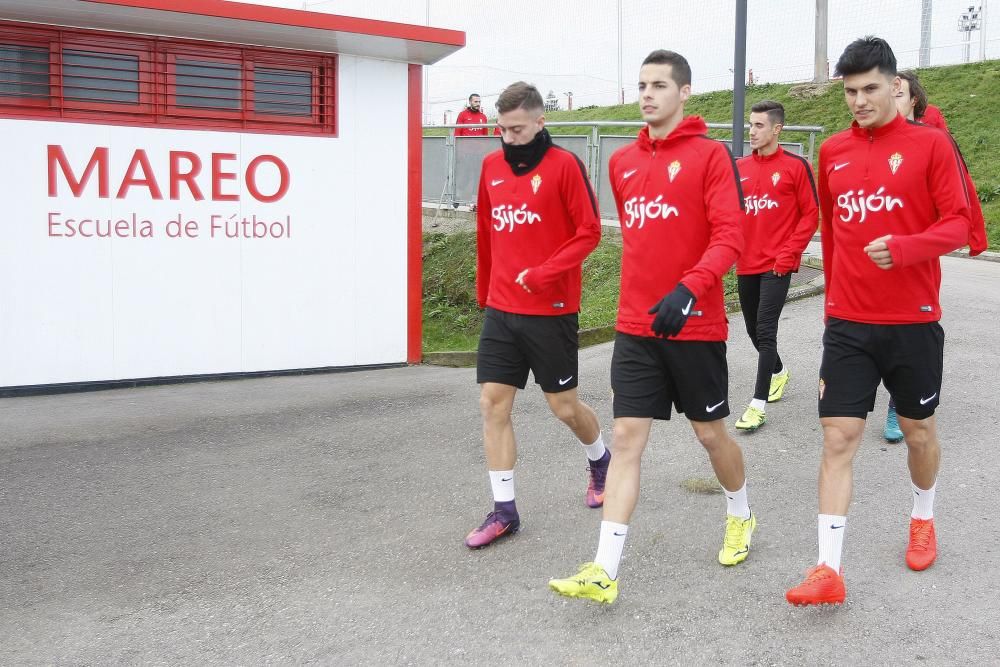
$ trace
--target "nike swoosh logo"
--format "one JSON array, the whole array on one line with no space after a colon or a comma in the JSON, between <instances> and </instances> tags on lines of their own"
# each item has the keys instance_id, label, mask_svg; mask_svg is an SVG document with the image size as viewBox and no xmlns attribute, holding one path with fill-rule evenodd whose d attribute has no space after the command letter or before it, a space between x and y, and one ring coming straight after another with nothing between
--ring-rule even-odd
<instances>
[{"instance_id":1,"label":"nike swoosh logo","mask_svg":"<svg viewBox=\"0 0 1000 667\"><path fill-rule=\"evenodd\" d=\"M742 177L741 179L740 177L740 182L743 182L749 180L749 177Z\"/></svg>"},{"instance_id":2,"label":"nike swoosh logo","mask_svg":"<svg viewBox=\"0 0 1000 667\"><path fill-rule=\"evenodd\" d=\"M832 167L834 172L838 171L843 168L847 167L850 163L851 162L844 162L846 163L836 164Z\"/></svg>"},{"instance_id":3,"label":"nike swoosh logo","mask_svg":"<svg viewBox=\"0 0 1000 667\"><path fill-rule=\"evenodd\" d=\"M716 409L725 403L725 400L724 400L712 406L706 406L705 410L710 413L715 411L715 409Z\"/></svg>"},{"instance_id":4,"label":"nike swoosh logo","mask_svg":"<svg viewBox=\"0 0 1000 667\"><path fill-rule=\"evenodd\" d=\"M681 310L682 314L686 316L688 316L690 312L691 308L693 304L693 299L689 299L689 302L685 308Z\"/></svg>"},{"instance_id":5,"label":"nike swoosh logo","mask_svg":"<svg viewBox=\"0 0 1000 667\"><path fill-rule=\"evenodd\" d=\"M568 378L564 379L559 379L558 382L559 385L562 386L566 384L570 381L572 380L573 376L569 376Z\"/></svg>"},{"instance_id":6,"label":"nike swoosh logo","mask_svg":"<svg viewBox=\"0 0 1000 667\"><path fill-rule=\"evenodd\" d=\"M920 402L921 406L926 404L932 400L937 396L937 392L934 393L934 394L927 398L926 399L922 398L921 397Z\"/></svg>"},{"instance_id":7,"label":"nike swoosh logo","mask_svg":"<svg viewBox=\"0 0 1000 667\"><path fill-rule=\"evenodd\" d=\"M504 179L500 179L496 180L492 180L491 182L491 186L495 186L500 184L504 182Z\"/></svg>"},{"instance_id":8,"label":"nike swoosh logo","mask_svg":"<svg viewBox=\"0 0 1000 667\"><path fill-rule=\"evenodd\" d=\"M734 552L733 556L737 556L746 553L749 551L748 547L742 550Z\"/></svg>"},{"instance_id":9,"label":"nike swoosh logo","mask_svg":"<svg viewBox=\"0 0 1000 667\"><path fill-rule=\"evenodd\" d=\"M513 479L511 478L501 478L502 483L503 482L510 481Z\"/></svg>"},{"instance_id":10,"label":"nike swoosh logo","mask_svg":"<svg viewBox=\"0 0 1000 667\"><path fill-rule=\"evenodd\" d=\"M630 170L623 173L623 180L629 178L637 172L637 169L632 169L634 170Z\"/></svg>"},{"instance_id":11,"label":"nike swoosh logo","mask_svg":"<svg viewBox=\"0 0 1000 667\"><path fill-rule=\"evenodd\" d=\"M603 590L608 590L606 589L610 588L610 584L604 584L603 582L597 581L593 581L592 583L597 586Z\"/></svg>"},{"instance_id":12,"label":"nike swoosh logo","mask_svg":"<svg viewBox=\"0 0 1000 667\"><path fill-rule=\"evenodd\" d=\"M844 528L844 525L837 526L832 524L830 526L831 529L840 529Z\"/></svg>"},{"instance_id":13,"label":"nike swoosh logo","mask_svg":"<svg viewBox=\"0 0 1000 667\"><path fill-rule=\"evenodd\" d=\"M612 534L615 536L624 536L627 534L623 533L619 533L615 532Z\"/></svg>"}]
</instances>

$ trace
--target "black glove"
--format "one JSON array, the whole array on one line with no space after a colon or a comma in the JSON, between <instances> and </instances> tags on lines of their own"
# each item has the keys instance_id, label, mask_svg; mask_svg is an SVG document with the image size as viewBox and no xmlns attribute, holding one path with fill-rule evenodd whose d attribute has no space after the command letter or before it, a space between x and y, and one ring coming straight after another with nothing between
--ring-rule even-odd
<instances>
[{"instance_id":1,"label":"black glove","mask_svg":"<svg viewBox=\"0 0 1000 667\"><path fill-rule=\"evenodd\" d=\"M662 298L656 305L649 309L647 313L656 315L651 326L652 331L660 336L669 337L677 335L683 328L691 312L696 300L693 294L682 283L678 283L674 290Z\"/></svg>"}]
</instances>

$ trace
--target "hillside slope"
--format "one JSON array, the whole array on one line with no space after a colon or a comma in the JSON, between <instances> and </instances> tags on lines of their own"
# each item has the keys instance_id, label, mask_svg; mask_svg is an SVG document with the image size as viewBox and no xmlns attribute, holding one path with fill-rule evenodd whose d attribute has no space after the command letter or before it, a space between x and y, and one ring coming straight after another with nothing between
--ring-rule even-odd
<instances>
[{"instance_id":1,"label":"hillside slope","mask_svg":"<svg viewBox=\"0 0 1000 667\"><path fill-rule=\"evenodd\" d=\"M949 126L965 157L982 200L992 249L1000 251L1000 60L982 63L917 70L918 76L928 92L931 102L941 108ZM747 89L747 109L754 102L764 99L775 99L786 107L786 120L788 125L820 125L826 129L820 140L848 126L851 119L844 101L841 84L835 82L820 96L808 98L793 97L788 92L799 84L770 84L753 86ZM590 107L570 112L548 112L545 117L550 121L614 120L640 120L638 103L606 107ZM700 115L710 122L729 122L732 106L732 91L719 91L690 97L686 106L687 113ZM588 128L552 128L555 134L588 133ZM783 140L807 142L808 134L785 133ZM635 128L622 128L621 134L636 133ZM716 137L729 136L726 131L712 131Z\"/></svg>"}]
</instances>

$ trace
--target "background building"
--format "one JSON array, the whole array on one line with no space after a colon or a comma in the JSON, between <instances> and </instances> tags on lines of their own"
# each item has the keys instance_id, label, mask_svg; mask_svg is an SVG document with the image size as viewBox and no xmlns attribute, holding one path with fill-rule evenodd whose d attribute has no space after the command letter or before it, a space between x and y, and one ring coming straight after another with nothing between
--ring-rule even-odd
<instances>
[{"instance_id":1,"label":"background building","mask_svg":"<svg viewBox=\"0 0 1000 667\"><path fill-rule=\"evenodd\" d=\"M422 68L464 46L462 32L216 0L0 0L0 136L4 137L0 176L4 205L0 251L0 390L8 392L41 386L404 363L420 357L420 123Z\"/></svg>"}]
</instances>

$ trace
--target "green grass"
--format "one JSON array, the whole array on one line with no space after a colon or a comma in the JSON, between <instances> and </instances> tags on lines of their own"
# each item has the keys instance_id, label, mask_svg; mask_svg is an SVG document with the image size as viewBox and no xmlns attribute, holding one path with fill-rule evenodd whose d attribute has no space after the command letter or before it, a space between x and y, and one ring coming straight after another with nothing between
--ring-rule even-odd
<instances>
[{"instance_id":1,"label":"green grass","mask_svg":"<svg viewBox=\"0 0 1000 667\"><path fill-rule=\"evenodd\" d=\"M965 158L982 201L991 249L1000 251L1000 121L997 105L1000 101L1000 61L916 70L933 103L940 107ZM764 99L774 99L785 105L787 125L821 125L826 130L817 137L816 148L830 135L849 126L851 118L843 98L842 86L835 82L818 97L793 97L789 91L800 84L770 84L751 86L746 93L747 109L754 102ZM700 115L710 122L728 122L732 112L732 91L718 91L690 97L685 108L686 113ZM614 120L640 120L638 103L589 109L577 111L547 113L546 118L551 121ZM808 134L785 132L782 140L808 143ZM587 133L587 128L557 128L560 134ZM728 138L729 132L713 129L710 133L717 138ZM621 128L620 134L636 134L636 128Z\"/></svg>"},{"instance_id":2,"label":"green grass","mask_svg":"<svg viewBox=\"0 0 1000 667\"><path fill-rule=\"evenodd\" d=\"M1000 114L996 108L1000 100L1000 60L981 63L921 70L917 71L934 104L940 107L965 157L983 203L991 249L1000 251ZM475 302L475 236L468 232L448 236L434 234L425 236L424 267L424 351L475 350L483 316ZM612 325L616 314L620 269L620 241L610 233L584 264L583 298L580 316L581 329ZM817 150L823 139L851 124L840 84L834 83L818 97L793 97L789 92L796 84L755 85L747 90L747 106L761 99L776 99L786 107L786 121L791 125L821 125L826 129L816 142ZM571 112L555 112L546 114L549 121L618 120L640 120L638 103L607 107L594 107ZM700 115L713 122L725 122L731 117L732 91L720 91L690 97L685 112ZM636 134L636 128L602 128L602 134ZM735 280L731 272L725 276L726 296L735 294ZM788 133L782 139L807 144L808 134ZM559 128L558 134L589 134L590 128ZM727 136L726 131L711 131L718 139ZM425 134L445 134L442 129Z\"/></svg>"},{"instance_id":3,"label":"green grass","mask_svg":"<svg viewBox=\"0 0 1000 667\"><path fill-rule=\"evenodd\" d=\"M941 108L952 133L962 150L982 200L991 249L1000 250L1000 124L1000 61L995 60L981 63L916 70L933 103ZM817 138L816 147L828 136L849 126L851 118L844 101L841 84L834 82L824 93L816 97L792 97L788 92L798 84L769 84L752 86L746 90L747 107L761 99L775 99L785 105L787 124L792 125L821 125L826 131ZM618 120L640 121L638 103L546 113L548 121ZM686 105L686 113L701 115L709 122L730 122L732 110L732 91L718 91L690 97ZM785 132L782 140L808 143L808 134ZM636 134L637 128L602 128L602 133ZM589 134L590 128L558 128L558 134ZM717 138L728 137L727 131L714 130L709 133Z\"/></svg>"},{"instance_id":4,"label":"green grass","mask_svg":"<svg viewBox=\"0 0 1000 667\"><path fill-rule=\"evenodd\" d=\"M482 311L477 307L475 284L476 258L475 232L459 232L451 235L437 234L425 234L423 256L423 351L459 351L476 349L478 337L482 322Z\"/></svg>"},{"instance_id":5,"label":"green grass","mask_svg":"<svg viewBox=\"0 0 1000 667\"><path fill-rule=\"evenodd\" d=\"M423 293L424 303L423 326L423 346L425 352L450 351L466 351L476 349L482 321L482 312L476 304L475 285L475 235L472 231L452 234L425 234L423 258L424 266ZM583 292L580 315L580 328L586 329L613 325L616 316L620 275L621 252L620 239L609 233L583 264ZM735 294L735 279L731 271L723 278L727 296Z\"/></svg>"}]
</instances>

